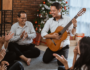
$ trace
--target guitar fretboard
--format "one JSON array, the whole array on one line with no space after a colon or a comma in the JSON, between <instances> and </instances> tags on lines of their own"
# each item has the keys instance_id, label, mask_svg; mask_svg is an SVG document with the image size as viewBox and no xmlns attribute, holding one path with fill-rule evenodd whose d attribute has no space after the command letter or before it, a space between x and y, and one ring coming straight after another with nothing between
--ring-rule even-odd
<instances>
[{"instance_id":1,"label":"guitar fretboard","mask_svg":"<svg viewBox=\"0 0 90 70\"><path fill-rule=\"evenodd\" d=\"M59 32L59 35L62 35L68 28L72 23L72 19L63 29L63 30ZM79 17L77 15L73 18L77 19Z\"/></svg>"}]
</instances>

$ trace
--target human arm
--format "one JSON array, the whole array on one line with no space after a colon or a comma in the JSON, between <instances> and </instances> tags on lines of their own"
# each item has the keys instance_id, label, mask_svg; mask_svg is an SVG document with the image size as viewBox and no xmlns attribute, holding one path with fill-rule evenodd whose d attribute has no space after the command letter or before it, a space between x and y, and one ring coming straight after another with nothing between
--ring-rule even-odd
<instances>
[{"instance_id":1,"label":"human arm","mask_svg":"<svg viewBox=\"0 0 90 70\"><path fill-rule=\"evenodd\" d=\"M10 31L8 35L6 32L5 36L5 40L4 44L5 50L7 48L9 41L14 35L15 34L11 32Z\"/></svg>"},{"instance_id":2,"label":"human arm","mask_svg":"<svg viewBox=\"0 0 90 70\"><path fill-rule=\"evenodd\" d=\"M73 25L72 34L75 35L76 31L77 24L77 20L74 18L72 21Z\"/></svg>"},{"instance_id":3,"label":"human arm","mask_svg":"<svg viewBox=\"0 0 90 70\"><path fill-rule=\"evenodd\" d=\"M57 60L58 60L64 65L66 70L70 69L69 68L67 60L65 59L63 55L61 56L55 53L52 55L55 56Z\"/></svg>"},{"instance_id":4,"label":"human arm","mask_svg":"<svg viewBox=\"0 0 90 70\"><path fill-rule=\"evenodd\" d=\"M73 69L77 58L78 52L78 48L76 46L74 50L73 49L74 54L73 63L72 67L70 69L72 70Z\"/></svg>"}]
</instances>

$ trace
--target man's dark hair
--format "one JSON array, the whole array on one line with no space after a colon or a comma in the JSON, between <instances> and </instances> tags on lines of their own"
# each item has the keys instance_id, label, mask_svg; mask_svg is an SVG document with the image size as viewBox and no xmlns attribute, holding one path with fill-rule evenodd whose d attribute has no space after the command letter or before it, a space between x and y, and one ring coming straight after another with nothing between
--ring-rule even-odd
<instances>
[{"instance_id":1,"label":"man's dark hair","mask_svg":"<svg viewBox=\"0 0 90 70\"><path fill-rule=\"evenodd\" d=\"M53 6L55 6L57 10L61 9L62 6L57 2L54 3L50 5Z\"/></svg>"},{"instance_id":2,"label":"man's dark hair","mask_svg":"<svg viewBox=\"0 0 90 70\"><path fill-rule=\"evenodd\" d=\"M57 2L54 3L50 5L53 6L55 6L57 10L61 9L62 6ZM61 14L61 18L63 18L62 15L62 11Z\"/></svg>"},{"instance_id":3,"label":"man's dark hair","mask_svg":"<svg viewBox=\"0 0 90 70\"><path fill-rule=\"evenodd\" d=\"M20 11L20 13L19 11L17 16L20 18L21 17L21 13L25 13L26 15L26 12L24 11Z\"/></svg>"}]
</instances>

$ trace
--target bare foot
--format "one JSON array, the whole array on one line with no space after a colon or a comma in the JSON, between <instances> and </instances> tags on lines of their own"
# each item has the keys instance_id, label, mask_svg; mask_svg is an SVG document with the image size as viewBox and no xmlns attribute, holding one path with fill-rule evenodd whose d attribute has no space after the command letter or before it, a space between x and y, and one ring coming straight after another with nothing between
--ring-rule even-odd
<instances>
[{"instance_id":1,"label":"bare foot","mask_svg":"<svg viewBox=\"0 0 90 70\"><path fill-rule=\"evenodd\" d=\"M27 58L26 63L29 67L31 60L31 58Z\"/></svg>"},{"instance_id":2,"label":"bare foot","mask_svg":"<svg viewBox=\"0 0 90 70\"><path fill-rule=\"evenodd\" d=\"M29 67L31 60L31 58L28 58L23 55L21 55L20 57L25 63L26 61L26 63Z\"/></svg>"}]
</instances>

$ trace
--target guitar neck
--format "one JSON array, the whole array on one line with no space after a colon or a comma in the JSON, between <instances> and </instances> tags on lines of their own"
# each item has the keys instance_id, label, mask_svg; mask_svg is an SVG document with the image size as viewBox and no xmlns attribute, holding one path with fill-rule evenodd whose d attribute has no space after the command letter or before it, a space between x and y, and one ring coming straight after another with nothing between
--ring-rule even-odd
<instances>
[{"instance_id":1,"label":"guitar neck","mask_svg":"<svg viewBox=\"0 0 90 70\"><path fill-rule=\"evenodd\" d=\"M60 33L59 31L59 35L62 35L68 28L72 23L72 19L63 29ZM79 17L77 15L73 18L77 19Z\"/></svg>"}]
</instances>

